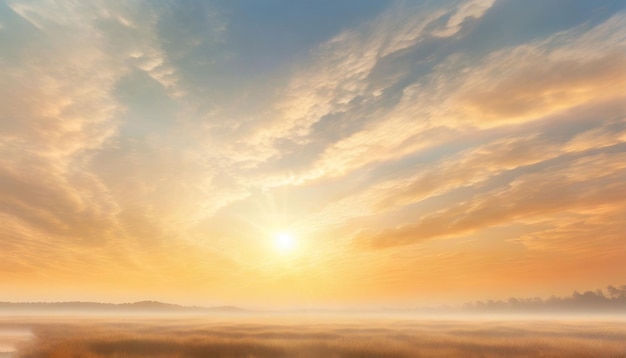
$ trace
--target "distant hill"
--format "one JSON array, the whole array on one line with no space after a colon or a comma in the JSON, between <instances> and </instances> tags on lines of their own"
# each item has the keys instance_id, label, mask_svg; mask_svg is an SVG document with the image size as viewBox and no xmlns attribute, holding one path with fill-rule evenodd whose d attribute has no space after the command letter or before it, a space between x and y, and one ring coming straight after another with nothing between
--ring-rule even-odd
<instances>
[{"instance_id":1,"label":"distant hill","mask_svg":"<svg viewBox=\"0 0 626 358\"><path fill-rule=\"evenodd\" d=\"M207 307L191 306L184 306L154 301L141 301L139 302L115 304L109 303L85 302L0 302L0 312L25 312L29 311L46 312L126 312L130 313L135 312L173 313L192 312L204 313L215 312L226 312L233 313L246 311L240 308L232 306Z\"/></svg>"}]
</instances>

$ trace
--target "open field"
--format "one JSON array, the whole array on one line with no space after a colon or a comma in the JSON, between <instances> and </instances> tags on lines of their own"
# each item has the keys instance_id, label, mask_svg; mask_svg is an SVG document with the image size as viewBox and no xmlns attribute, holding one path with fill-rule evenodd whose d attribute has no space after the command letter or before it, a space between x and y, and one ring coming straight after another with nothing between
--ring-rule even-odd
<instances>
[{"instance_id":1,"label":"open field","mask_svg":"<svg viewBox=\"0 0 626 358\"><path fill-rule=\"evenodd\" d=\"M39 357L238 357L244 358L295 357L307 358L312 357L595 357L626 357L626 324L622 321L566 320L431 320L396 318L299 317L264 316L253 318L236 317L226 318L163 318L147 317L125 318L52 317L44 318L0 318L0 329L32 332L31 339L16 340L14 357L32 358Z\"/></svg>"}]
</instances>

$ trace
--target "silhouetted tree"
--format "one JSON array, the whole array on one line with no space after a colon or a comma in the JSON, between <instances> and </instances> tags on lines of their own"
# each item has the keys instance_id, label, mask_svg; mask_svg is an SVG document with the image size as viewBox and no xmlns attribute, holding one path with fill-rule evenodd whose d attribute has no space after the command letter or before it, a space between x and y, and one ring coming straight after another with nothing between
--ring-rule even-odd
<instances>
[{"instance_id":1,"label":"silhouetted tree","mask_svg":"<svg viewBox=\"0 0 626 358\"><path fill-rule=\"evenodd\" d=\"M539 297L527 298L510 298L506 301L498 301L488 300L487 302L479 301L472 304L465 305L466 308L477 310L494 311L543 311L556 312L560 311L595 312L613 312L615 311L626 312L626 284L618 287L608 286L607 289L608 295L605 295L602 290L588 291L581 293L575 290L570 297L561 298L553 295L545 301Z\"/></svg>"}]
</instances>

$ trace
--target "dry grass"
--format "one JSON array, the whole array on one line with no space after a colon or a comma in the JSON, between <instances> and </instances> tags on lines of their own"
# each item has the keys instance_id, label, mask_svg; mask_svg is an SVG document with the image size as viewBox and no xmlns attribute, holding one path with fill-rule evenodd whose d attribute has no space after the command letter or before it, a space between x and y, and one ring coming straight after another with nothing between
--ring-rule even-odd
<instances>
[{"instance_id":1,"label":"dry grass","mask_svg":"<svg viewBox=\"0 0 626 358\"><path fill-rule=\"evenodd\" d=\"M373 357L585 357L626 357L626 325L622 322L561 321L435 321L372 319L349 320L343 319L281 318L267 318L218 320L214 318L162 319L151 318L113 319L80 318L71 320L58 318L45 321L31 319L18 322L5 319L0 324L17 324L32 328L36 338L20 347L18 358L64 357L230 357L253 358L286 357L293 358L326 357L366 358Z\"/></svg>"}]
</instances>

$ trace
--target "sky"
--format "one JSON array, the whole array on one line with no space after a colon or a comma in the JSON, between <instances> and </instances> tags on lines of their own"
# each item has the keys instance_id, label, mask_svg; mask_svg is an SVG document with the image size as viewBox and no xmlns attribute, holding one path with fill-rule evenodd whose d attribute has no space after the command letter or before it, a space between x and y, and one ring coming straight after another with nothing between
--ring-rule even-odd
<instances>
[{"instance_id":1,"label":"sky","mask_svg":"<svg viewBox=\"0 0 626 358\"><path fill-rule=\"evenodd\" d=\"M567 295L574 291L626 284L626 2L620 0L320 1L266 0L201 1L9 0L0 3L0 301L86 301L125 302L147 299L186 304L256 307L402 307L461 303L474 300Z\"/></svg>"}]
</instances>

